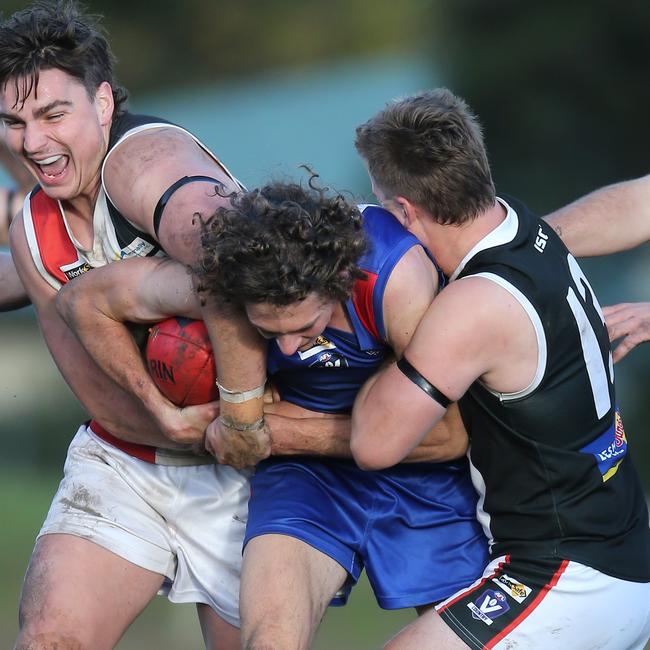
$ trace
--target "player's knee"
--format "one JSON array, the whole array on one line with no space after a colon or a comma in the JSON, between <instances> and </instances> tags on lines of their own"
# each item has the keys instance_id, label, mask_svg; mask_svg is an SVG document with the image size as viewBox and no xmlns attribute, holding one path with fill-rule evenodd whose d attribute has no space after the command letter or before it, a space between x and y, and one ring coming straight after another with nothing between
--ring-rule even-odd
<instances>
[{"instance_id":1,"label":"player's knee","mask_svg":"<svg viewBox=\"0 0 650 650\"><path fill-rule=\"evenodd\" d=\"M277 645L274 645L270 639L263 639L264 635L252 634L246 634L242 628L241 646L242 650L275 650L281 646Z\"/></svg>"},{"instance_id":2,"label":"player's knee","mask_svg":"<svg viewBox=\"0 0 650 650\"><path fill-rule=\"evenodd\" d=\"M89 640L83 637L80 630L75 628L69 620L54 608L44 606L42 595L38 589L29 588L30 582L28 575L19 608L19 632L13 650L92 650L92 646Z\"/></svg>"},{"instance_id":3,"label":"player's knee","mask_svg":"<svg viewBox=\"0 0 650 650\"><path fill-rule=\"evenodd\" d=\"M45 627L33 626L28 625L20 630L13 650L92 650L91 646L78 637L74 632L70 632L55 630L49 630Z\"/></svg>"},{"instance_id":4,"label":"player's knee","mask_svg":"<svg viewBox=\"0 0 650 650\"><path fill-rule=\"evenodd\" d=\"M256 627L254 630L247 630L242 626L241 648L244 650L285 650L289 649L294 650L307 650L310 645L310 634L301 634L300 631L290 626L274 625Z\"/></svg>"},{"instance_id":5,"label":"player's knee","mask_svg":"<svg viewBox=\"0 0 650 650\"><path fill-rule=\"evenodd\" d=\"M287 648L293 647L284 642L277 639L263 638L258 638L254 639L251 639L247 641L243 640L241 646L243 650L287 650Z\"/></svg>"}]
</instances>

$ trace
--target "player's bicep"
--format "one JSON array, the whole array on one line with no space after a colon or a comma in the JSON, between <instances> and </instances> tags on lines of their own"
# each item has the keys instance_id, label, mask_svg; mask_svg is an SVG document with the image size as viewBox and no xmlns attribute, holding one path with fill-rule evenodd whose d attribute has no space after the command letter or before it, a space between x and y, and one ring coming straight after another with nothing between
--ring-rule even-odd
<instances>
[{"instance_id":1,"label":"player's bicep","mask_svg":"<svg viewBox=\"0 0 650 650\"><path fill-rule=\"evenodd\" d=\"M107 155L103 170L103 179L108 196L120 213L124 215L137 227L154 237L153 216L156 203L169 184L168 180L170 163L175 157L173 151L168 150L166 133L169 129L161 128L154 128L129 137L115 146Z\"/></svg>"},{"instance_id":2,"label":"player's bicep","mask_svg":"<svg viewBox=\"0 0 650 650\"><path fill-rule=\"evenodd\" d=\"M383 300L384 325L388 343L399 358L411 339L420 321L426 312L438 290L438 273L435 266L422 247L418 245L408 250L395 266L388 280Z\"/></svg>"},{"instance_id":3,"label":"player's bicep","mask_svg":"<svg viewBox=\"0 0 650 650\"><path fill-rule=\"evenodd\" d=\"M176 129L163 127L148 130L128 138L109 153L104 169L104 181L108 195L119 211L138 227L157 239L170 257L186 264L195 264L199 251L200 217L207 220L219 206L227 204L230 192L237 190L236 184L225 174L222 167L204 151L188 134ZM181 179L193 176L216 180L197 180L178 186L167 196L168 191ZM217 192L215 188L222 185L224 191ZM153 219L158 209L159 220Z\"/></svg>"},{"instance_id":4,"label":"player's bicep","mask_svg":"<svg viewBox=\"0 0 650 650\"><path fill-rule=\"evenodd\" d=\"M356 461L364 469L380 469L391 466L403 460L418 446L430 430L432 425L444 415L445 406L434 399L413 382L398 368L397 364L392 364L368 381L358 395L353 408L352 419L351 450Z\"/></svg>"},{"instance_id":5,"label":"player's bicep","mask_svg":"<svg viewBox=\"0 0 650 650\"><path fill-rule=\"evenodd\" d=\"M427 311L403 355L423 376L452 401L457 401L467 390L472 383L494 369L499 362L508 346L510 328L518 324L509 314L512 301L508 293L489 280L481 277L469 277L455 281L440 292Z\"/></svg>"},{"instance_id":6,"label":"player's bicep","mask_svg":"<svg viewBox=\"0 0 650 650\"><path fill-rule=\"evenodd\" d=\"M10 233L10 243L12 256L20 279L35 309L43 336L50 351L58 350L63 340L67 346L70 338L74 338L67 325L57 312L55 305L57 290L42 277L35 265L28 244L21 213L11 224ZM58 357L53 353L54 358L58 366ZM67 381L69 375L64 375Z\"/></svg>"},{"instance_id":7,"label":"player's bicep","mask_svg":"<svg viewBox=\"0 0 650 650\"><path fill-rule=\"evenodd\" d=\"M475 379L488 370L492 361L494 326L490 323L492 283L484 279L459 280L446 288L432 302L418 326L400 361L371 379L362 389L355 403L353 414L353 435L362 463L376 467L389 465L400 461L420 443L443 415L448 404L459 399Z\"/></svg>"}]
</instances>

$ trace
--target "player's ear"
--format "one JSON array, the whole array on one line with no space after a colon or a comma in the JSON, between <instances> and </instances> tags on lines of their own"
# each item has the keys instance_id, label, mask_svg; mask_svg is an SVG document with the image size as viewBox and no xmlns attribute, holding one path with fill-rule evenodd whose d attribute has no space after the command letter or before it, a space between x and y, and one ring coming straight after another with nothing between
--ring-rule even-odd
<instances>
[{"instance_id":1,"label":"player's ear","mask_svg":"<svg viewBox=\"0 0 650 650\"><path fill-rule=\"evenodd\" d=\"M405 197L397 196L394 200L397 207L397 212L396 217L404 227L408 229L413 223L417 217L417 211L415 206L407 199Z\"/></svg>"},{"instance_id":2,"label":"player's ear","mask_svg":"<svg viewBox=\"0 0 650 650\"><path fill-rule=\"evenodd\" d=\"M95 92L95 105L99 120L102 126L110 125L113 116L114 108L114 99L111 85L104 80L97 88Z\"/></svg>"}]
</instances>

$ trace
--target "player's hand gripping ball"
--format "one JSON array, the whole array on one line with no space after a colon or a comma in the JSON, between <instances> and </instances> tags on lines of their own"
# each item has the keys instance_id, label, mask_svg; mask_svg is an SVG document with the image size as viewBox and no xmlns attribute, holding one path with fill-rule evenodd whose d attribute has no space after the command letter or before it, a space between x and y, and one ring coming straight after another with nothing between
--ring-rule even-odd
<instances>
[{"instance_id":1,"label":"player's hand gripping ball","mask_svg":"<svg viewBox=\"0 0 650 650\"><path fill-rule=\"evenodd\" d=\"M208 333L202 320L194 320L175 316L154 325L150 329L146 350L146 363L154 382L164 396L179 407L206 403L218 399L218 390L216 386L216 366Z\"/></svg>"}]
</instances>

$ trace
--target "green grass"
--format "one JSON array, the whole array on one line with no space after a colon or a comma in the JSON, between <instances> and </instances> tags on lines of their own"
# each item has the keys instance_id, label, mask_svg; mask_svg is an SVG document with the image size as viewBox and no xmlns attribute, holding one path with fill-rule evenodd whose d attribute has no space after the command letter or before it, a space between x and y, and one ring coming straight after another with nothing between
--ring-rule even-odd
<instances>
[{"instance_id":1,"label":"green grass","mask_svg":"<svg viewBox=\"0 0 650 650\"><path fill-rule=\"evenodd\" d=\"M17 608L22 580L36 535L44 518L60 476L2 467L0 471L0 493L3 528L0 537L0 573L3 577L4 588L0 592L0 648L11 648L17 629ZM415 616L409 611L385 612L377 607L367 583L364 579L353 591L349 604L342 608L330 608L318 633L313 650L362 650L376 648ZM165 598L156 598L128 631L118 646L119 650L175 650L180 647L185 650L200 649L203 645L194 607L190 605L171 605Z\"/></svg>"}]
</instances>

